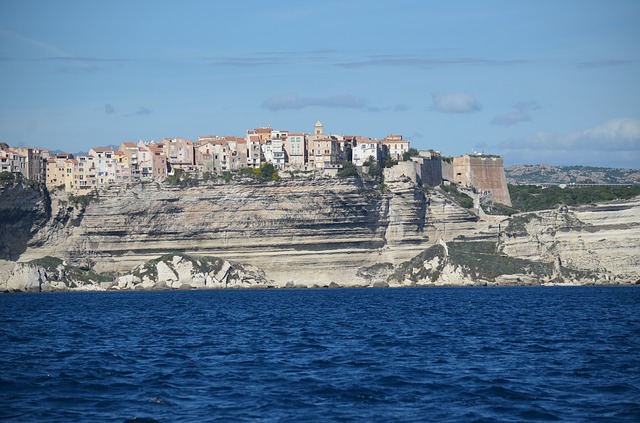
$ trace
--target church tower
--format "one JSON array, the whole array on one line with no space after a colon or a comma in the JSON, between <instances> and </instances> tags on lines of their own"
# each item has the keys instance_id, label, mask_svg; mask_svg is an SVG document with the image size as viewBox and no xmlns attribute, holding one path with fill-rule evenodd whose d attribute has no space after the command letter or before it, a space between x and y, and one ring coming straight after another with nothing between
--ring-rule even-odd
<instances>
[{"instance_id":1,"label":"church tower","mask_svg":"<svg viewBox=\"0 0 640 423\"><path fill-rule=\"evenodd\" d=\"M323 133L323 126L321 122L319 121L317 121L314 127L314 135L322 135Z\"/></svg>"}]
</instances>

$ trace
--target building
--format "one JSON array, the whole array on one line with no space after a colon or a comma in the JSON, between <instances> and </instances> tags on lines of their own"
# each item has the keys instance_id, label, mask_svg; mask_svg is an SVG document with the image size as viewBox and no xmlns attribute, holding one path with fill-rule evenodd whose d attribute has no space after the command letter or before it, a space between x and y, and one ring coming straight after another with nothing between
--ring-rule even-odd
<instances>
[{"instance_id":1,"label":"building","mask_svg":"<svg viewBox=\"0 0 640 423\"><path fill-rule=\"evenodd\" d=\"M260 168L261 164L264 160L261 146L262 142L260 136L256 134L252 134L247 137L247 166L254 168Z\"/></svg>"},{"instance_id":2,"label":"building","mask_svg":"<svg viewBox=\"0 0 640 423\"><path fill-rule=\"evenodd\" d=\"M86 195L92 190L97 187L97 180L96 175L97 171L96 162L96 157L91 155L78 155L74 158L69 158L64 161L64 184L66 192L76 195Z\"/></svg>"},{"instance_id":3,"label":"building","mask_svg":"<svg viewBox=\"0 0 640 423\"><path fill-rule=\"evenodd\" d=\"M375 163L379 162L381 158L380 142L378 140L370 139L366 139L360 138L360 140L356 142L351 151L352 153L352 162L357 166L361 166L368 160L372 158Z\"/></svg>"},{"instance_id":4,"label":"building","mask_svg":"<svg viewBox=\"0 0 640 423\"><path fill-rule=\"evenodd\" d=\"M117 161L115 157L115 151L111 148L106 148L96 147L89 150L89 155L95 157L96 177L96 182L98 187L103 187L116 184L116 165Z\"/></svg>"},{"instance_id":5,"label":"building","mask_svg":"<svg viewBox=\"0 0 640 423\"><path fill-rule=\"evenodd\" d=\"M296 133L292 134L289 134L283 144L284 149L288 158L289 165L296 168L301 168L305 166L307 162L307 135L300 133Z\"/></svg>"},{"instance_id":6,"label":"building","mask_svg":"<svg viewBox=\"0 0 640 423\"><path fill-rule=\"evenodd\" d=\"M20 173L22 175L26 178L28 173L27 161L27 157L11 149L6 149L4 150L0 150L0 172Z\"/></svg>"},{"instance_id":7,"label":"building","mask_svg":"<svg viewBox=\"0 0 640 423\"><path fill-rule=\"evenodd\" d=\"M66 190L66 161L74 157L70 154L58 154L55 156L47 159L45 165L45 182L47 189L52 190L64 185Z\"/></svg>"},{"instance_id":8,"label":"building","mask_svg":"<svg viewBox=\"0 0 640 423\"><path fill-rule=\"evenodd\" d=\"M242 169L247 167L248 157L248 150L246 138L227 136L225 138L229 146L230 152L230 168L234 170Z\"/></svg>"},{"instance_id":9,"label":"building","mask_svg":"<svg viewBox=\"0 0 640 423\"><path fill-rule=\"evenodd\" d=\"M164 149L154 144L145 144L140 141L138 144L139 153L138 158L140 174L140 179L149 180L161 180L167 177L169 163Z\"/></svg>"},{"instance_id":10,"label":"building","mask_svg":"<svg viewBox=\"0 0 640 423\"><path fill-rule=\"evenodd\" d=\"M324 134L323 125L318 120L314 126L314 134L310 136L307 145L307 154L309 166L318 169L325 169L338 168L343 159L342 150L342 143L343 139L336 136Z\"/></svg>"},{"instance_id":11,"label":"building","mask_svg":"<svg viewBox=\"0 0 640 423\"><path fill-rule=\"evenodd\" d=\"M135 143L131 142L122 142L117 150L126 156L129 167L130 181L138 181L141 175L139 158L140 154L139 147Z\"/></svg>"},{"instance_id":12,"label":"building","mask_svg":"<svg viewBox=\"0 0 640 423\"><path fill-rule=\"evenodd\" d=\"M408 152L410 145L409 141L403 139L402 135L389 135L381 141L383 148L383 159L399 160L403 160L404 153Z\"/></svg>"},{"instance_id":13,"label":"building","mask_svg":"<svg viewBox=\"0 0 640 423\"><path fill-rule=\"evenodd\" d=\"M115 176L117 184L126 184L132 182L132 171L130 161L130 157L119 149L114 152L115 168Z\"/></svg>"},{"instance_id":14,"label":"building","mask_svg":"<svg viewBox=\"0 0 640 423\"><path fill-rule=\"evenodd\" d=\"M264 161L271 163L278 169L283 169L286 163L286 156L285 151L283 147L283 139L271 139L260 145L263 153Z\"/></svg>"},{"instance_id":15,"label":"building","mask_svg":"<svg viewBox=\"0 0 640 423\"><path fill-rule=\"evenodd\" d=\"M35 180L39 182L44 182L45 177L44 174L45 173L42 150L38 148L22 147L13 147L11 150L25 157L25 167L22 173L25 178Z\"/></svg>"},{"instance_id":16,"label":"building","mask_svg":"<svg viewBox=\"0 0 640 423\"><path fill-rule=\"evenodd\" d=\"M334 137L323 135L313 135L310 143L311 145L311 152L309 156L309 162L317 169L326 169L339 167L342 159L341 141Z\"/></svg>"},{"instance_id":17,"label":"building","mask_svg":"<svg viewBox=\"0 0 640 423\"><path fill-rule=\"evenodd\" d=\"M181 168L188 171L195 165L194 150L194 143L189 140L181 138L164 138L162 143L158 144L158 147L162 148L167 160L172 168Z\"/></svg>"}]
</instances>

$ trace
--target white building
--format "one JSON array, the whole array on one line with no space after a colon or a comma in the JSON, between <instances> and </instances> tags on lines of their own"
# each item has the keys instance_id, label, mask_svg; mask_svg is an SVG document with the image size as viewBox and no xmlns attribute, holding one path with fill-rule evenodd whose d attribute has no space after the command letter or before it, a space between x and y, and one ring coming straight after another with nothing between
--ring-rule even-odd
<instances>
[{"instance_id":1,"label":"white building","mask_svg":"<svg viewBox=\"0 0 640 423\"><path fill-rule=\"evenodd\" d=\"M94 164L96 171L96 186L101 187L116 184L116 167L117 161L115 157L115 151L111 148L96 148L98 147L89 149L88 154L94 157Z\"/></svg>"},{"instance_id":2,"label":"white building","mask_svg":"<svg viewBox=\"0 0 640 423\"><path fill-rule=\"evenodd\" d=\"M352 159L353 163L357 166L361 166L371 157L373 158L374 162L378 163L381 157L381 152L379 146L379 142L376 140L367 139L369 140L363 140L358 142L357 145L352 148Z\"/></svg>"}]
</instances>

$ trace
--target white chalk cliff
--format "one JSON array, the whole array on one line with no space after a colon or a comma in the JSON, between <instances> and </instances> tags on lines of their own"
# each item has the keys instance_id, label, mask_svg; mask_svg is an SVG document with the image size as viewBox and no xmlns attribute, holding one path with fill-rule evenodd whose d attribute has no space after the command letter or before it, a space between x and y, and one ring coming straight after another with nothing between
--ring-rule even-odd
<instances>
[{"instance_id":1,"label":"white chalk cliff","mask_svg":"<svg viewBox=\"0 0 640 423\"><path fill-rule=\"evenodd\" d=\"M313 178L283 180L267 183L204 183L186 188L153 183L101 190L95 199L83 202L56 191L50 194L17 184L0 189L0 291L78 289L123 289L331 286L357 286L453 284L475 283L474 274L442 255L423 262L413 278L405 278L397 271L430 247L466 242L497 242L497 255L532 262L547 263L559 272L548 278L525 271L490 278L489 283L531 283L535 281L579 283L634 283L640 279L640 200L576 209L563 209L517 215L511 218L477 215L458 206L436 189L423 190L405 177L386 181L384 187L356 178ZM227 273L197 264L199 256L206 263L228 263ZM53 264L41 265L47 256L62 260ZM71 273L76 276L72 284L65 282ZM564 272L564 268L581 272Z\"/></svg>"}]
</instances>

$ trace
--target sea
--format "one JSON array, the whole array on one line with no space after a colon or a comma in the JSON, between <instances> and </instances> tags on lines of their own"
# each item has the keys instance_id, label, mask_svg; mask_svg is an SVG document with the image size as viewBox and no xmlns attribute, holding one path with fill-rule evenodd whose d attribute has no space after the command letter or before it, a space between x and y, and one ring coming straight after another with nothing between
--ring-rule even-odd
<instances>
[{"instance_id":1,"label":"sea","mask_svg":"<svg viewBox=\"0 0 640 423\"><path fill-rule=\"evenodd\" d=\"M519 287L237 290L128 292L82 292L0 295L0 421L31 422L535 422L548 421L583 422L640 422L640 287L622 287Z\"/></svg>"}]
</instances>

